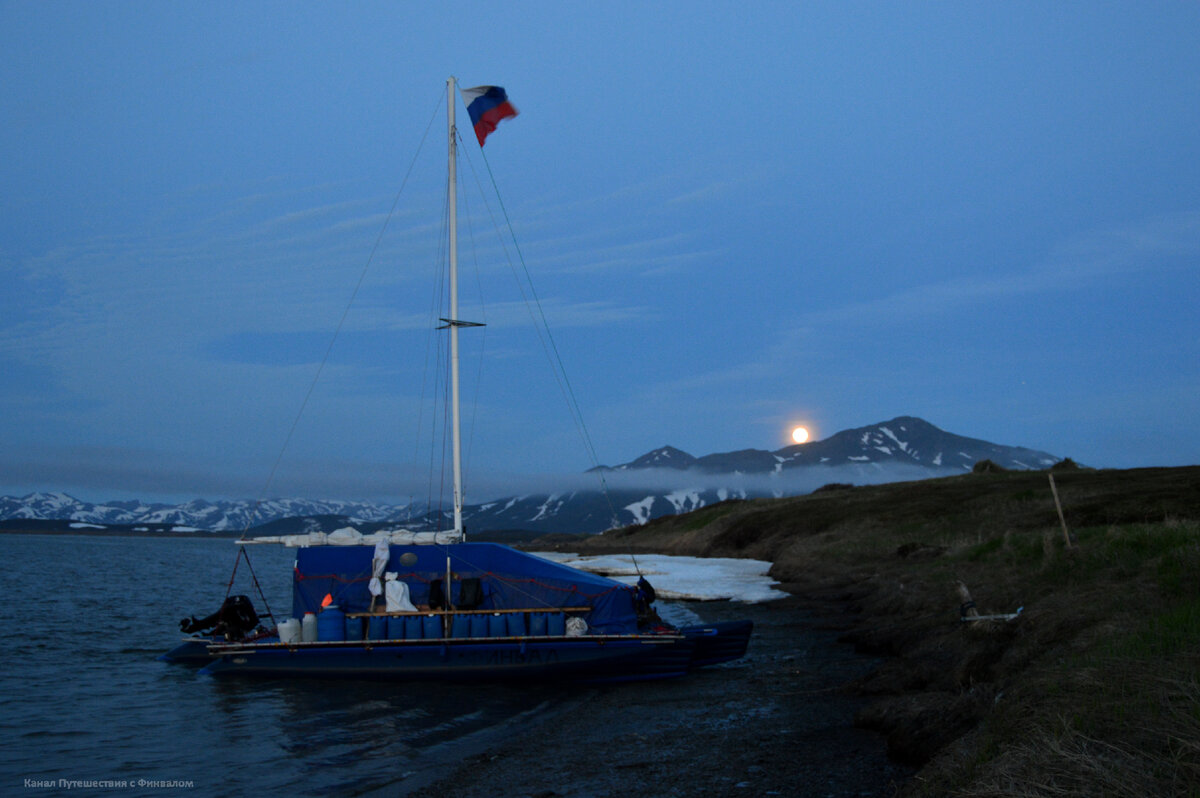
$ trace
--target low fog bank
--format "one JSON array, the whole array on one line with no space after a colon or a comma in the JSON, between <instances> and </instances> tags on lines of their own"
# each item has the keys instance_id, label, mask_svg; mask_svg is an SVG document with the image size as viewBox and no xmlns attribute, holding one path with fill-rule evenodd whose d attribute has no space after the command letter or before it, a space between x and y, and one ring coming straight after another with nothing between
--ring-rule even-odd
<instances>
[{"instance_id":1,"label":"low fog bank","mask_svg":"<svg viewBox=\"0 0 1200 798\"><path fill-rule=\"evenodd\" d=\"M137 500L177 504L196 499L229 500L286 497L396 504L427 503L432 488L434 504L450 504L451 492L448 480L431 479L429 473L414 467L380 463L306 462L281 466L272 478L270 464L230 459L222 469L211 469L198 462L180 462L155 452L81 447L71 451L49 451L36 458L0 463L0 494L18 496L40 491L62 491L85 501ZM515 497L602 491L663 495L683 491L725 491L731 496L774 496L805 495L828 483L872 484L917 480L963 472L959 470L932 469L914 465L865 463L836 466L808 466L769 474L713 473L697 470L647 469L569 474L547 473L508 474L467 470L464 488L468 505Z\"/></svg>"},{"instance_id":2,"label":"low fog bank","mask_svg":"<svg viewBox=\"0 0 1200 798\"><path fill-rule=\"evenodd\" d=\"M856 464L839 466L811 466L770 474L714 473L696 470L659 469L567 475L482 476L468 484L468 500L473 504L515 496L521 496L599 491L641 492L660 495L684 491L727 491L732 497L744 495L751 497L805 495L829 483L845 483L863 485L920 480L964 473L961 469L937 469L905 464Z\"/></svg>"}]
</instances>

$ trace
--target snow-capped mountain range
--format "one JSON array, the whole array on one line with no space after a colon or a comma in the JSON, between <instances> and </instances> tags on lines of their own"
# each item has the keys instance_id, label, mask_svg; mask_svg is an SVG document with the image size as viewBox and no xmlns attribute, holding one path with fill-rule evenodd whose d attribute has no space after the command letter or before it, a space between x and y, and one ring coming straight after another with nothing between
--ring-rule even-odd
<instances>
[{"instance_id":1,"label":"snow-capped mountain range","mask_svg":"<svg viewBox=\"0 0 1200 798\"><path fill-rule=\"evenodd\" d=\"M954 472L968 471L980 460L989 459L1006 469L1023 470L1045 468L1061 459L1048 453L1020 447L1004 446L948 433L919 418L903 416L892 420L860 428L841 431L825 439L786 447L775 451L752 449L695 457L669 446L652 451L631 462L608 470L619 471L653 468L702 471L708 473L740 473L755 474L778 473L797 468L816 466L860 465L868 467L867 472L891 464L915 465L932 469L944 469Z\"/></svg>"},{"instance_id":2,"label":"snow-capped mountain range","mask_svg":"<svg viewBox=\"0 0 1200 798\"><path fill-rule=\"evenodd\" d=\"M904 416L885 422L837 433L828 438L771 451L752 449L696 457L670 446L660 447L622 465L593 469L608 487L506 498L463 508L469 533L514 530L533 532L598 532L616 525L639 524L663 515L686 512L727 499L806 494L829 482L865 484L910 480L967 472L984 458L1004 468L1018 470L1047 468L1062 459L1042 451L996 444L948 433L919 418ZM92 504L61 493L36 493L21 497L0 497L0 522L27 519L67 521L74 528L119 526L158 531L183 530L240 531L252 523L266 534L332 529L350 524L365 532L395 523L415 530L445 527L445 513L420 514L408 506L356 502L275 499L263 502L195 500L179 506L122 501Z\"/></svg>"},{"instance_id":3,"label":"snow-capped mountain range","mask_svg":"<svg viewBox=\"0 0 1200 798\"><path fill-rule=\"evenodd\" d=\"M170 527L217 531L239 531L251 524L256 525L289 517L334 516L344 518L353 523L369 523L387 520L403 514L405 507L356 502L291 499L272 499L257 505L253 500L230 501L197 499L180 505L148 504L137 501L114 501L98 504L82 501L62 492L28 494L23 497L0 496L0 520L21 519L66 520L95 525L142 525L150 527Z\"/></svg>"}]
</instances>

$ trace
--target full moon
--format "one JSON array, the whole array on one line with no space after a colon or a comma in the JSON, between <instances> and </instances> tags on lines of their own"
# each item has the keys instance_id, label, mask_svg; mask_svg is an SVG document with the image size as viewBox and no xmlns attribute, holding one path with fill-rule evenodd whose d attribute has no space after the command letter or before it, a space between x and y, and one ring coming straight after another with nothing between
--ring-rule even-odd
<instances>
[{"instance_id":1,"label":"full moon","mask_svg":"<svg viewBox=\"0 0 1200 798\"><path fill-rule=\"evenodd\" d=\"M804 426L797 426L792 431L792 438L795 443L805 443L809 438L809 432Z\"/></svg>"}]
</instances>

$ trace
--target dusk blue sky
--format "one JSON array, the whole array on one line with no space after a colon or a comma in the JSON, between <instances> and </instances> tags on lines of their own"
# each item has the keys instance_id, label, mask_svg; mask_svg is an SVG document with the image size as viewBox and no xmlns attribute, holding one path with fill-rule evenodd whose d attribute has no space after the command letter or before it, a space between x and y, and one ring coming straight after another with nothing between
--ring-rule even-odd
<instances>
[{"instance_id":1,"label":"dusk blue sky","mask_svg":"<svg viewBox=\"0 0 1200 798\"><path fill-rule=\"evenodd\" d=\"M290 496L407 501L428 484L430 413L420 416L443 197L445 79L504 86L521 116L502 123L484 149L601 463L622 463L665 443L695 454L787 446L790 427L805 422L817 436L910 414L957 434L1043 450L1099 467L1197 464L1200 453L1200 3L683 3L555 3L0 3L0 494L61 489L84 499ZM469 501L591 467L483 205L475 198L462 207L464 317L489 324L464 336ZM378 238L379 248L276 473L272 468ZM468 158L459 170L466 187L489 178L459 105ZM416 169L384 234L382 226L434 114Z\"/></svg>"}]
</instances>

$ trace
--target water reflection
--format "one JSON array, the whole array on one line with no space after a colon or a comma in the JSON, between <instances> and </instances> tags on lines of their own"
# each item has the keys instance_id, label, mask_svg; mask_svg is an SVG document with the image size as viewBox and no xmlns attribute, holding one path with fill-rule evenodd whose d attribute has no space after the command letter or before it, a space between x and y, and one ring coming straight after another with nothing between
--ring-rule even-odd
<instances>
[{"instance_id":1,"label":"water reflection","mask_svg":"<svg viewBox=\"0 0 1200 798\"><path fill-rule=\"evenodd\" d=\"M407 792L423 775L457 760L483 736L503 734L535 712L542 718L572 704L582 693L554 688L286 680L221 680L198 675L194 668L157 662L154 658L178 641L178 618L219 607L237 552L228 540L0 535L0 555L22 567L1 571L5 595L30 599L0 630L0 644L11 654L0 674L0 783L21 783L22 778L181 779L194 781L198 794L352 794L391 785L389 791ZM255 569L273 610L289 613L292 551L271 548L251 551ZM233 589L257 599L243 564Z\"/></svg>"},{"instance_id":2,"label":"water reflection","mask_svg":"<svg viewBox=\"0 0 1200 798\"><path fill-rule=\"evenodd\" d=\"M284 772L276 774L276 787L304 794L325 794L332 791L366 789L407 780L461 759L461 747L473 739L503 734L506 727L530 715L551 713L566 702L581 699L580 691L565 692L563 688L514 687L498 685L397 684L385 682L323 682L315 680L209 680L231 743L236 744L250 734L266 735L275 751L262 748L262 741L256 742L264 766L282 762L289 763Z\"/></svg>"}]
</instances>

